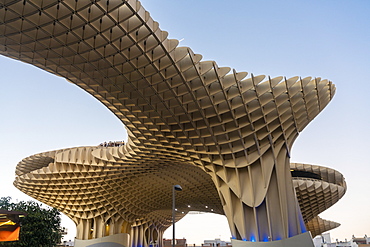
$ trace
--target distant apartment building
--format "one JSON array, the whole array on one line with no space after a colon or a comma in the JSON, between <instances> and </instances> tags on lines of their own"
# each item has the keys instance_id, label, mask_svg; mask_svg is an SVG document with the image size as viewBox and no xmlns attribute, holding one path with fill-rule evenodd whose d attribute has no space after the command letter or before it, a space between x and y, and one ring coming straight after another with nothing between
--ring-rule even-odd
<instances>
[{"instance_id":1,"label":"distant apartment building","mask_svg":"<svg viewBox=\"0 0 370 247\"><path fill-rule=\"evenodd\" d=\"M187 243L186 239L175 239L175 247L187 247ZM172 239L163 239L163 246L166 247L172 247Z\"/></svg>"},{"instance_id":2,"label":"distant apartment building","mask_svg":"<svg viewBox=\"0 0 370 247\"><path fill-rule=\"evenodd\" d=\"M350 240L345 239L344 241L337 240L332 242L330 237L330 233L326 233L315 237L313 240L315 247L370 247L370 238L366 235L363 237L355 237L354 234Z\"/></svg>"},{"instance_id":3,"label":"distant apartment building","mask_svg":"<svg viewBox=\"0 0 370 247\"><path fill-rule=\"evenodd\" d=\"M217 238L213 240L204 240L204 244L201 245L204 247L219 247L228 246L232 246L231 243L232 242L227 242L220 239L221 238Z\"/></svg>"}]
</instances>

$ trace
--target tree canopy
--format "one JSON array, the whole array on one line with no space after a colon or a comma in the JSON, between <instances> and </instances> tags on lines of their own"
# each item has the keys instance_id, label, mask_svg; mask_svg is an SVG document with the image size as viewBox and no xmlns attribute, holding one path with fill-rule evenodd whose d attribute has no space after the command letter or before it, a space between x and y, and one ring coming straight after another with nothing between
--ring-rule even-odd
<instances>
[{"instance_id":1,"label":"tree canopy","mask_svg":"<svg viewBox=\"0 0 370 247\"><path fill-rule=\"evenodd\" d=\"M21 223L20 240L13 242L0 242L0 246L25 247L53 247L60 243L62 235L60 213L57 209L48 207L43 207L42 204L34 201L22 201L15 203L11 202L11 197L0 197L0 209L11 211L20 211L28 214L22 219Z\"/></svg>"}]
</instances>

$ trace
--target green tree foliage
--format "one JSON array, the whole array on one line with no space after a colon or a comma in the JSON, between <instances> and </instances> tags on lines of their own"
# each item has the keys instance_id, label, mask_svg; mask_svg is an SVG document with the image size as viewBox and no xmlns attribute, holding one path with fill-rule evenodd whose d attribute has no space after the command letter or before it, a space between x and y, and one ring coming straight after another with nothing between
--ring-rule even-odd
<instances>
[{"instance_id":1,"label":"green tree foliage","mask_svg":"<svg viewBox=\"0 0 370 247\"><path fill-rule=\"evenodd\" d=\"M60 212L54 208L44 207L40 204L34 201L21 201L17 203L12 203L10 197L0 197L0 209L11 211L19 211L27 213L27 216L22 219L21 223L20 240L13 242L0 242L0 246L23 247L53 247L60 243L62 235L61 232L61 223Z\"/></svg>"}]
</instances>

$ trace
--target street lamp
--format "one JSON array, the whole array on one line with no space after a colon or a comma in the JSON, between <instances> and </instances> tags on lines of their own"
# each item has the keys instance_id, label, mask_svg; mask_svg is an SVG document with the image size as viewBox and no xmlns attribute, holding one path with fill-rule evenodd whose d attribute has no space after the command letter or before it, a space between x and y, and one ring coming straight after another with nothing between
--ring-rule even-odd
<instances>
[{"instance_id":1,"label":"street lamp","mask_svg":"<svg viewBox=\"0 0 370 247\"><path fill-rule=\"evenodd\" d=\"M172 192L172 218L173 228L173 232L172 247L175 247L175 192L178 191L182 191L182 187L179 185L173 185Z\"/></svg>"}]
</instances>

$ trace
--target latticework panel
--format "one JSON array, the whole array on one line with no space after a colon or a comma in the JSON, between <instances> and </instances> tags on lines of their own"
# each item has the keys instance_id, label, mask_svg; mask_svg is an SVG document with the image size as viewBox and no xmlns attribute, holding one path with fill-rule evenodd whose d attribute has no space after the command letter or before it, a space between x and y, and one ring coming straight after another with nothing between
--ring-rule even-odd
<instances>
[{"instance_id":1,"label":"latticework panel","mask_svg":"<svg viewBox=\"0 0 370 247\"><path fill-rule=\"evenodd\" d=\"M51 204L65 204L64 211L86 218L104 214L123 201L137 203L136 198L112 197L105 195L115 191L118 185L136 191L137 185L145 182L148 177L142 178L143 170L158 166L168 171L184 164L195 171L202 169L210 175L218 193L224 212L228 218L233 237L253 241L275 240L295 236L304 230L289 171L290 149L299 132L329 103L335 92L335 87L330 81L317 78L250 76L245 72L237 72L228 68L220 68L214 61L201 61L202 57L187 47L177 47L179 41L167 39L167 35L136 0L115 1L62 0L38 1L10 1L0 0L0 54L32 64L51 73L61 76L85 90L107 106L126 126L130 132L129 144L119 152L115 150L69 149L57 154L55 166L45 166L49 159L42 160L43 172L33 174L37 184L50 183L43 180L50 169L66 174L55 180L71 179L82 188L73 187L73 193L51 187L49 191L34 191L24 186L28 174L20 174L31 169L19 168L16 186L38 199ZM72 203L61 194L77 193L102 183L106 184L101 191L91 195L93 199L84 209L92 208L82 216L80 201ZM128 166L139 166L138 170L129 172L133 178L123 180L112 174L126 168L119 159L123 159ZM122 212L127 219L133 219L147 211L145 203L131 212ZM88 153L89 160L78 159L81 153ZM81 178L80 171L85 171L92 179ZM69 164L76 156L76 167ZM92 222L84 222L86 228ZM171 161L170 165L164 161Z\"/></svg>"},{"instance_id":2,"label":"latticework panel","mask_svg":"<svg viewBox=\"0 0 370 247\"><path fill-rule=\"evenodd\" d=\"M295 163L291 163L291 169L295 171L308 171L313 173L319 175L319 179L297 177L293 177L293 182L303 217L305 222L309 222L319 214L333 205L341 198L342 198L346 191L346 183L342 174L333 169L321 166Z\"/></svg>"},{"instance_id":3,"label":"latticework panel","mask_svg":"<svg viewBox=\"0 0 370 247\"><path fill-rule=\"evenodd\" d=\"M31 196L47 204L57 208L74 220L76 224L80 224L84 221L89 220L91 226L98 219L102 221L100 225L120 223L127 222L133 227L147 224L152 225L162 232L172 223L172 185L180 181L184 189L183 193L178 193L177 198L178 212L177 219L181 219L190 210L210 212L223 214L218 194L209 175L198 167L185 162L159 155L142 156L129 148L129 143L124 146L107 148L103 147L83 147L67 149L35 155L25 159L18 164L15 185L20 189ZM21 172L26 167L39 161L41 163L40 167L26 173ZM47 156L55 161L46 166L42 163L46 156L52 154L54 156ZM95 235L90 237L101 237L104 233L102 229L98 231L94 231ZM84 234L82 229L80 238L89 238L89 231ZM121 229L116 227L116 231L111 233L120 233Z\"/></svg>"},{"instance_id":4,"label":"latticework panel","mask_svg":"<svg viewBox=\"0 0 370 247\"><path fill-rule=\"evenodd\" d=\"M345 188L346 190L346 183L343 175L339 172L331 168L322 166L308 164L298 163L290 163L291 172L292 171L299 171L310 172L318 175L320 180L340 186Z\"/></svg>"},{"instance_id":5,"label":"latticework panel","mask_svg":"<svg viewBox=\"0 0 370 247\"><path fill-rule=\"evenodd\" d=\"M130 149L130 143L120 147L83 147L59 150L35 155L24 159L18 164L16 184L21 190L47 204L58 208L74 220L79 227L78 238L83 239L98 237L124 232L130 233L136 241L134 245L147 245L153 236L160 237L167 227L171 225L171 189L173 184L182 183L184 191L177 194L177 211L176 220L180 219L190 211L213 212L223 214L221 203L216 189L209 175L197 167L184 162L179 162L152 156L148 159ZM331 194L324 193L321 184L329 184L329 188L338 185L324 181L315 180L316 184L312 186L312 179L294 177L293 182L304 220L309 231L311 222L318 214L336 202ZM335 183L345 184L343 177L340 173L332 169L313 165L292 163L290 168L299 171L314 171L318 175L323 172L327 174L335 173L337 177L343 178ZM46 164L44 160L54 160ZM336 195L335 199L339 199L342 195ZM108 224L108 229L102 228ZM96 229L90 233L90 228ZM23 173L28 166L28 171Z\"/></svg>"},{"instance_id":6,"label":"latticework panel","mask_svg":"<svg viewBox=\"0 0 370 247\"><path fill-rule=\"evenodd\" d=\"M307 228L311 233L312 237L314 237L321 234L325 232L333 229L340 226L340 224L332 221L325 220L317 216L311 220L307 223Z\"/></svg>"}]
</instances>

